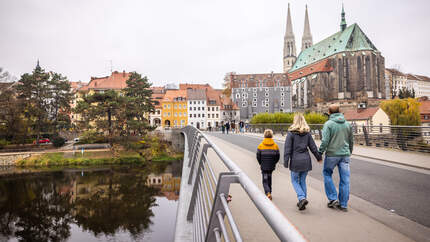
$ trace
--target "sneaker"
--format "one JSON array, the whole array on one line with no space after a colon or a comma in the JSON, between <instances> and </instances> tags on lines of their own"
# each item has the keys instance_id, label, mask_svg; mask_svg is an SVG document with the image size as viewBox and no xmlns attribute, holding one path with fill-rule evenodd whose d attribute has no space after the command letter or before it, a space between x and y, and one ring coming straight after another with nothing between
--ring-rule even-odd
<instances>
[{"instance_id":1,"label":"sneaker","mask_svg":"<svg viewBox=\"0 0 430 242\"><path fill-rule=\"evenodd\" d=\"M335 207L339 206L339 202L336 200L332 200L328 202L327 206L330 208L337 208Z\"/></svg>"},{"instance_id":2,"label":"sneaker","mask_svg":"<svg viewBox=\"0 0 430 242\"><path fill-rule=\"evenodd\" d=\"M272 196L270 192L266 194L267 197L271 200L272 200Z\"/></svg>"},{"instance_id":3,"label":"sneaker","mask_svg":"<svg viewBox=\"0 0 430 242\"><path fill-rule=\"evenodd\" d=\"M307 206L308 202L306 199L301 199L303 200L300 200L298 204L299 210L305 210L306 208L306 204Z\"/></svg>"},{"instance_id":4,"label":"sneaker","mask_svg":"<svg viewBox=\"0 0 430 242\"><path fill-rule=\"evenodd\" d=\"M340 204L337 204L336 208L343 212L348 212L348 208L346 207L341 207Z\"/></svg>"}]
</instances>

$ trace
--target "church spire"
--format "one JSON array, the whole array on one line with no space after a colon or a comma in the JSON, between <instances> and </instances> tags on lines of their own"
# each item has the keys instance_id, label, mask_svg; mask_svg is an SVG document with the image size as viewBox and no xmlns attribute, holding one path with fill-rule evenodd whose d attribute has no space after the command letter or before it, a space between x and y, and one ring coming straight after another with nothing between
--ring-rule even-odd
<instances>
[{"instance_id":1,"label":"church spire","mask_svg":"<svg viewBox=\"0 0 430 242\"><path fill-rule=\"evenodd\" d=\"M39 59L37 59L37 63L36 68L40 68Z\"/></svg>"},{"instance_id":2,"label":"church spire","mask_svg":"<svg viewBox=\"0 0 430 242\"><path fill-rule=\"evenodd\" d=\"M292 24L290 9L290 4L288 4L287 21L286 26L286 30L284 38L284 52L283 59L284 69L283 67L284 72L287 72L293 65L296 59L296 52L295 39L293 31Z\"/></svg>"},{"instance_id":3,"label":"church spire","mask_svg":"<svg viewBox=\"0 0 430 242\"><path fill-rule=\"evenodd\" d=\"M313 43L310 27L308 13L308 9L306 4L305 15L304 26L304 30L302 40L302 46L301 51L302 51L307 48L314 44Z\"/></svg>"},{"instance_id":4,"label":"church spire","mask_svg":"<svg viewBox=\"0 0 430 242\"><path fill-rule=\"evenodd\" d=\"M342 2L342 8L341 17L341 21L340 28L341 26L341 31L344 31L345 30L347 26L345 18L344 6Z\"/></svg>"},{"instance_id":5,"label":"church spire","mask_svg":"<svg viewBox=\"0 0 430 242\"><path fill-rule=\"evenodd\" d=\"M290 9L290 5L288 2L288 6L287 21L285 37L294 37L294 33L293 32L291 16Z\"/></svg>"}]
</instances>

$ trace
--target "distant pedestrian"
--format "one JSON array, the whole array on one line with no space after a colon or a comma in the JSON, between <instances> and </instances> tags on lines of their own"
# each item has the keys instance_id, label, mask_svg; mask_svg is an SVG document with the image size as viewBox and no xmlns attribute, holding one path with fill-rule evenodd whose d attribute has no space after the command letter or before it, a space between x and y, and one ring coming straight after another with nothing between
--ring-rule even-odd
<instances>
[{"instance_id":1,"label":"distant pedestrian","mask_svg":"<svg viewBox=\"0 0 430 242\"><path fill-rule=\"evenodd\" d=\"M240 121L239 124L240 133L243 133L244 131L244 122L242 121Z\"/></svg>"},{"instance_id":2,"label":"distant pedestrian","mask_svg":"<svg viewBox=\"0 0 430 242\"><path fill-rule=\"evenodd\" d=\"M272 201L272 172L275 170L276 164L279 160L280 156L279 150L277 145L273 139L273 131L269 129L264 131L264 139L257 149L257 155L256 153L257 160L260 165L261 170L262 174L262 179L264 191L267 197Z\"/></svg>"},{"instance_id":3,"label":"distant pedestrian","mask_svg":"<svg viewBox=\"0 0 430 242\"><path fill-rule=\"evenodd\" d=\"M226 134L228 134L230 127L230 123L228 122L225 124Z\"/></svg>"},{"instance_id":4,"label":"distant pedestrian","mask_svg":"<svg viewBox=\"0 0 430 242\"><path fill-rule=\"evenodd\" d=\"M329 201L327 206L330 208L336 208L346 212L349 198L350 188L350 156L353 150L353 135L351 126L345 119L342 113L339 112L339 105L333 104L329 106L329 120L324 124L322 134L322 140L319 149L319 153L322 154L325 152L324 166L323 171L325 192ZM337 194L336 188L333 182L332 177L333 170L336 166L338 167L340 179L339 186L339 194Z\"/></svg>"},{"instance_id":5,"label":"distant pedestrian","mask_svg":"<svg viewBox=\"0 0 430 242\"><path fill-rule=\"evenodd\" d=\"M299 203L298 201L297 205L299 210L305 210L308 203L307 196L306 177L308 173L312 168L311 159L308 148L314 155L318 162L322 162L322 156L319 154L318 149L314 141L310 132L310 129L302 113L295 114L293 123L288 130L284 148L284 167L289 168L291 172L291 178L292 184L296 192Z\"/></svg>"}]
</instances>

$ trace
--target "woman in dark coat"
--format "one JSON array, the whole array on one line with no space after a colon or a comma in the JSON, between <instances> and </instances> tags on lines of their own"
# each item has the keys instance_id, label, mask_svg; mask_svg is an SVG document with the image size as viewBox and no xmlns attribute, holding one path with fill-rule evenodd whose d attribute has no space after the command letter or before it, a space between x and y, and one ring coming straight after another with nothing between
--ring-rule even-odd
<instances>
[{"instance_id":1,"label":"woman in dark coat","mask_svg":"<svg viewBox=\"0 0 430 242\"><path fill-rule=\"evenodd\" d=\"M272 173L275 168L277 162L279 161L280 157L279 149L277 145L273 140L273 131L269 129L264 131L264 139L262 143L258 147L256 157L257 155L257 160L260 165L262 173L262 179L263 183L264 191L267 197L272 201Z\"/></svg>"},{"instance_id":2,"label":"woman in dark coat","mask_svg":"<svg viewBox=\"0 0 430 242\"><path fill-rule=\"evenodd\" d=\"M289 129L286 139L284 149L284 167L291 169L291 180L299 201L297 205L300 211L306 209L306 205L308 204L307 197L306 178L308 171L312 170L311 158L308 149L308 147L319 163L322 161L322 157L318 150L316 145L310 133L310 129L303 115L299 113L294 116L294 120L293 124Z\"/></svg>"}]
</instances>

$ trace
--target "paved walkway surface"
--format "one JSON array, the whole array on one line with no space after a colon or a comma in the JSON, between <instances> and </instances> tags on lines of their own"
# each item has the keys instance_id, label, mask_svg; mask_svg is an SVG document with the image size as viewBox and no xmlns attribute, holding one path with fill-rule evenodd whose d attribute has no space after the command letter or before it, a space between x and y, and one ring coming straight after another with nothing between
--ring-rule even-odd
<instances>
[{"instance_id":1,"label":"paved walkway surface","mask_svg":"<svg viewBox=\"0 0 430 242\"><path fill-rule=\"evenodd\" d=\"M388 162L410 166L430 170L430 154L425 153L413 152L407 152L389 149L370 147L363 146L359 145L355 145L353 151L353 155L367 158L376 159ZM274 138L275 140L284 142L286 137L276 133ZM261 137L264 136L260 133L242 133L238 135L244 135ZM316 144L319 146L320 142L319 140L315 140Z\"/></svg>"},{"instance_id":2,"label":"paved walkway surface","mask_svg":"<svg viewBox=\"0 0 430 242\"><path fill-rule=\"evenodd\" d=\"M430 241L430 229L426 227L386 210L355 196L351 195L350 200L350 210L346 213L327 208L323 182L308 176L308 199L310 203L305 211L298 211L296 206L297 198L290 181L289 170L279 166L273 173L273 202L279 209L298 229L308 240L315 241ZM237 185L233 185L230 190L233 200L230 205L241 233L245 241L278 241L276 237L243 190ZM220 148L262 189L260 169L255 157L255 153L210 135L209 137ZM227 170L220 162L214 162L214 169L218 172ZM209 159L218 159L212 150L208 150Z\"/></svg>"}]
</instances>

